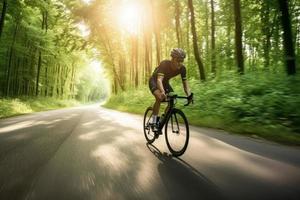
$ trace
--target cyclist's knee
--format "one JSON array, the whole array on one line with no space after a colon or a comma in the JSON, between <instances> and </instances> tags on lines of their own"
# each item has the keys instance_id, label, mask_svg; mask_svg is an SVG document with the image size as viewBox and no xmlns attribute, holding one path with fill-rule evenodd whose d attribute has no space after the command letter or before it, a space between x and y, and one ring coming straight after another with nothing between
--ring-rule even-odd
<instances>
[{"instance_id":1,"label":"cyclist's knee","mask_svg":"<svg viewBox=\"0 0 300 200\"><path fill-rule=\"evenodd\" d=\"M159 96L157 97L156 98L156 103L161 103L163 99Z\"/></svg>"},{"instance_id":2,"label":"cyclist's knee","mask_svg":"<svg viewBox=\"0 0 300 200\"><path fill-rule=\"evenodd\" d=\"M159 101L159 104L162 100L163 101L162 97L159 90L157 90L153 93L155 97L157 104Z\"/></svg>"},{"instance_id":3,"label":"cyclist's knee","mask_svg":"<svg viewBox=\"0 0 300 200\"><path fill-rule=\"evenodd\" d=\"M156 101L160 103L164 100L164 97L161 95L157 95L156 97Z\"/></svg>"}]
</instances>

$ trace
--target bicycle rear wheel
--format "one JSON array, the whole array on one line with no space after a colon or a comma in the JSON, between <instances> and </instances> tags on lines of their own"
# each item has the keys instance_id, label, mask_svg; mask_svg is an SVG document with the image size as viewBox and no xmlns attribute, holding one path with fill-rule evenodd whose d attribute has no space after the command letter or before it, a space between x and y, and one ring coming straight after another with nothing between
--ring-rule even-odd
<instances>
[{"instance_id":1,"label":"bicycle rear wheel","mask_svg":"<svg viewBox=\"0 0 300 200\"><path fill-rule=\"evenodd\" d=\"M149 144L153 143L155 139L155 134L151 129L150 125L149 125L152 115L153 111L152 107L148 107L145 112L144 117L143 124L144 134L146 139Z\"/></svg>"},{"instance_id":2,"label":"bicycle rear wheel","mask_svg":"<svg viewBox=\"0 0 300 200\"><path fill-rule=\"evenodd\" d=\"M169 149L173 156L181 156L186 150L188 145L189 139L189 127L188 122L184 114L181 110L175 109L174 108L171 115L167 120L165 128L165 136L167 145Z\"/></svg>"}]
</instances>

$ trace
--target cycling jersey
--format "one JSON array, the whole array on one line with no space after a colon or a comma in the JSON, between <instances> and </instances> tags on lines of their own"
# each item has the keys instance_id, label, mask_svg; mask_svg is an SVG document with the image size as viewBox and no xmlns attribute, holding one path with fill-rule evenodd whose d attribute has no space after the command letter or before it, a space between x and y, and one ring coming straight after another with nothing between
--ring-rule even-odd
<instances>
[{"instance_id":1,"label":"cycling jersey","mask_svg":"<svg viewBox=\"0 0 300 200\"><path fill-rule=\"evenodd\" d=\"M185 66L183 66L174 70L172 66L172 61L168 60L165 60L160 63L160 64L154 71L150 79L149 80L149 87L152 93L157 89L158 89L157 84L157 78L158 76L162 76L164 77L162 82L163 84L163 86L167 93L168 92L173 92L173 90L169 83L169 80L179 74L181 74L182 81L186 80L186 70Z\"/></svg>"}]
</instances>

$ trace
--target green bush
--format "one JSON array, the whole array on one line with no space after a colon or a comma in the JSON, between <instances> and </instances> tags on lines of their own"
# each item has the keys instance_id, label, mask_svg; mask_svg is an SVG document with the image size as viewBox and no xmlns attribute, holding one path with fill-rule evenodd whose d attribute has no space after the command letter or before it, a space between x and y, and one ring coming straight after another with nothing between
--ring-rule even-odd
<instances>
[{"instance_id":1,"label":"green bush","mask_svg":"<svg viewBox=\"0 0 300 200\"><path fill-rule=\"evenodd\" d=\"M59 108L66 107L74 106L80 104L76 101L74 100L67 100L48 98L27 98L23 97L25 98L7 99L0 99L0 118L12 116L22 114L40 111L55 109Z\"/></svg>"},{"instance_id":2,"label":"green bush","mask_svg":"<svg viewBox=\"0 0 300 200\"><path fill-rule=\"evenodd\" d=\"M300 144L300 127L300 80L299 76L289 77L283 74L266 72L253 72L240 76L233 72L229 72L223 74L217 78L201 83L197 80L189 80L190 87L195 96L195 104L188 107L183 107L181 102L177 105L183 109L192 124L218 128L249 134L254 134L280 142ZM106 105L111 108L116 108L120 110L138 113L143 113L146 107L153 103L154 99L146 85L136 90L127 91L117 95L112 96ZM183 94L182 85L179 78L171 83L176 93ZM290 137L293 141L286 139Z\"/></svg>"},{"instance_id":3,"label":"green bush","mask_svg":"<svg viewBox=\"0 0 300 200\"><path fill-rule=\"evenodd\" d=\"M0 118L16 114L16 113L21 114L28 113L32 112L32 109L26 104L20 101L20 99L10 99L12 100L6 99L0 99Z\"/></svg>"}]
</instances>

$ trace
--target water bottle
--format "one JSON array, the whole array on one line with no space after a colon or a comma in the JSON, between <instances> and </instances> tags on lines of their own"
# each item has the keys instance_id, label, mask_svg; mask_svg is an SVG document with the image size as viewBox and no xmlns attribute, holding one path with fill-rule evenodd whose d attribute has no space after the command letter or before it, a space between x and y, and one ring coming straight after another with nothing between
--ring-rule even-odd
<instances>
[{"instance_id":1,"label":"water bottle","mask_svg":"<svg viewBox=\"0 0 300 200\"><path fill-rule=\"evenodd\" d=\"M160 118L159 124L160 122L161 124L164 119L165 115L163 113L161 117Z\"/></svg>"},{"instance_id":2,"label":"water bottle","mask_svg":"<svg viewBox=\"0 0 300 200\"><path fill-rule=\"evenodd\" d=\"M161 116L157 116L157 119L156 124L159 126L161 118L159 117Z\"/></svg>"}]
</instances>

